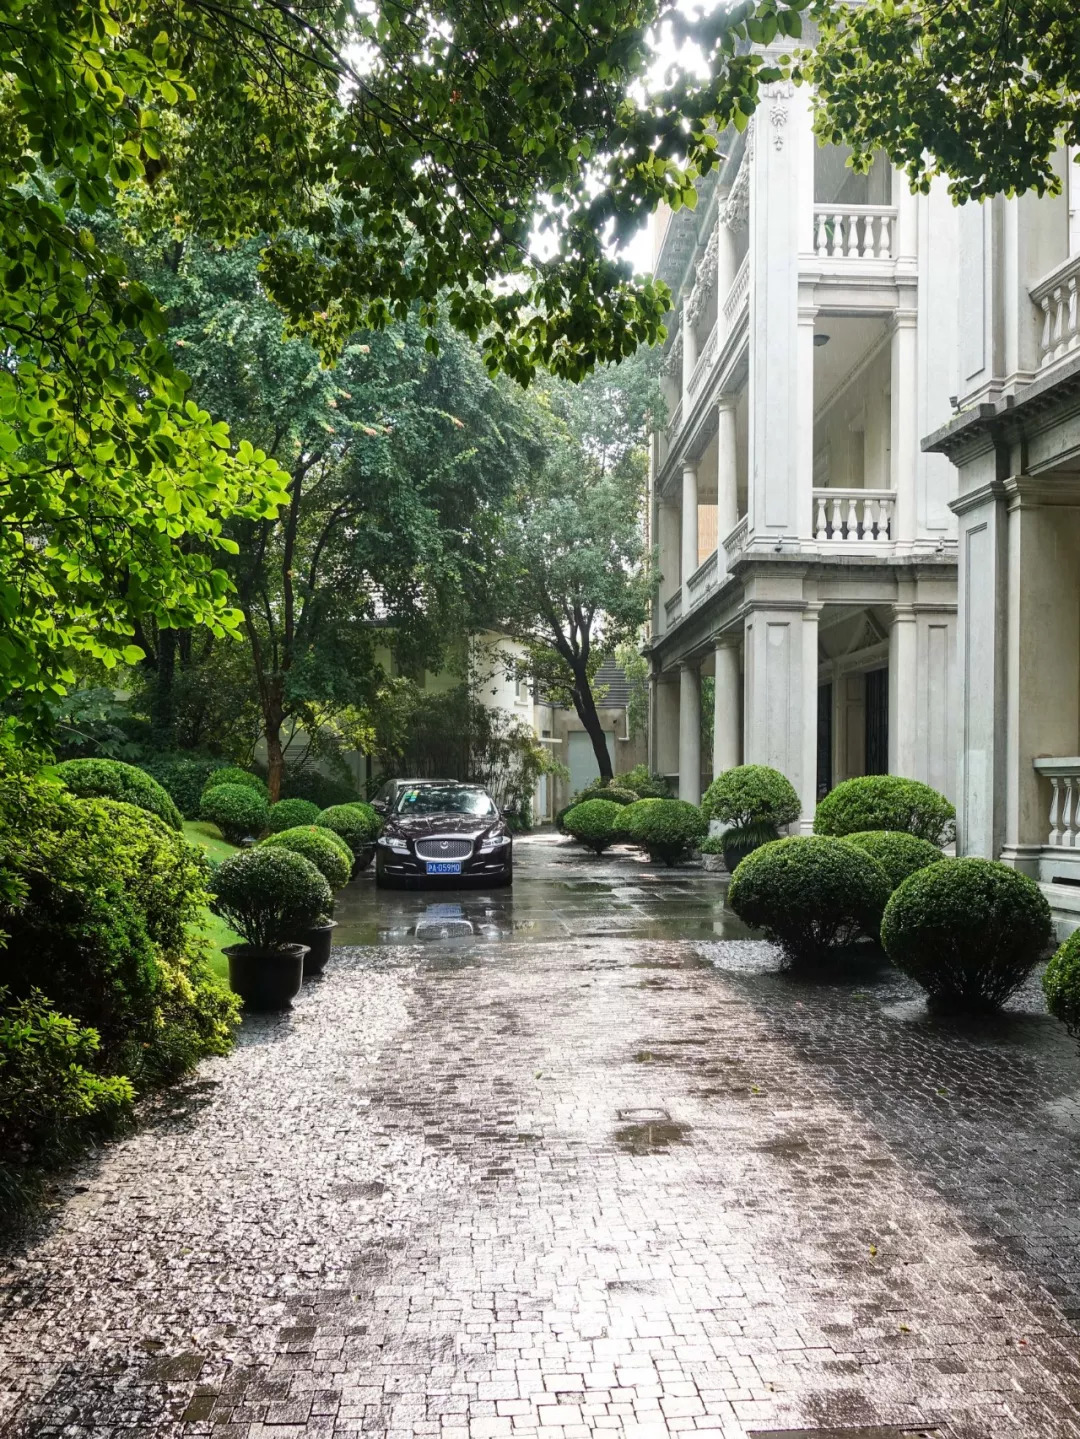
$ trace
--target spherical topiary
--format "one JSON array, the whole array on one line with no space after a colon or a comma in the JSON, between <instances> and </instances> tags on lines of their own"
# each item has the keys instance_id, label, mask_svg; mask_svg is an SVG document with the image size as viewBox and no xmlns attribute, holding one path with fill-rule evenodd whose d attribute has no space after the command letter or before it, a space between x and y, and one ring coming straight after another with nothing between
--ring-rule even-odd
<instances>
[{"instance_id":1,"label":"spherical topiary","mask_svg":"<svg viewBox=\"0 0 1080 1439\"><path fill-rule=\"evenodd\" d=\"M269 813L266 801L258 792L248 786L227 784L215 786L204 792L200 806L200 817L217 825L224 837L234 843L259 834L266 828Z\"/></svg>"},{"instance_id":2,"label":"spherical topiary","mask_svg":"<svg viewBox=\"0 0 1080 1439\"><path fill-rule=\"evenodd\" d=\"M755 823L771 825L778 829L799 819L801 808L798 794L788 779L778 770L762 765L742 765L723 771L712 781L703 798L701 808L706 819L737 826Z\"/></svg>"},{"instance_id":3,"label":"spherical topiary","mask_svg":"<svg viewBox=\"0 0 1080 1439\"><path fill-rule=\"evenodd\" d=\"M214 896L212 908L256 950L269 951L290 943L295 934L327 921L334 905L331 890L325 878L310 860L279 845L267 846L261 845L228 858L216 869L210 883Z\"/></svg>"},{"instance_id":4,"label":"spherical topiary","mask_svg":"<svg viewBox=\"0 0 1080 1439\"><path fill-rule=\"evenodd\" d=\"M339 890L348 883L352 870L352 854L347 851L343 853L331 831L311 825L298 827L270 834L261 842L263 846L277 846L302 855L316 866L326 879L332 890Z\"/></svg>"},{"instance_id":5,"label":"spherical topiary","mask_svg":"<svg viewBox=\"0 0 1080 1439\"><path fill-rule=\"evenodd\" d=\"M622 806L627 806L636 802L639 797L634 791L621 787L613 783L598 793L597 798Z\"/></svg>"},{"instance_id":6,"label":"spherical topiary","mask_svg":"<svg viewBox=\"0 0 1080 1439\"><path fill-rule=\"evenodd\" d=\"M888 882L880 864L855 846L826 837L796 836L768 843L744 858L735 870L727 896L729 906L748 924L761 929L778 944L793 964L810 964L824 960L831 950L849 945L862 934L876 938L883 908L888 896Z\"/></svg>"},{"instance_id":7,"label":"spherical topiary","mask_svg":"<svg viewBox=\"0 0 1080 1439\"><path fill-rule=\"evenodd\" d=\"M311 801L300 799L285 799L270 805L268 825L271 833L278 833L300 826L313 825L320 813L319 807Z\"/></svg>"},{"instance_id":8,"label":"spherical topiary","mask_svg":"<svg viewBox=\"0 0 1080 1439\"><path fill-rule=\"evenodd\" d=\"M335 831L313 822L312 827L320 834L327 838L338 850L342 856L351 867L354 860L353 852L344 838Z\"/></svg>"},{"instance_id":9,"label":"spherical topiary","mask_svg":"<svg viewBox=\"0 0 1080 1439\"><path fill-rule=\"evenodd\" d=\"M814 832L820 835L841 836L873 830L905 831L936 844L950 843L955 837L955 807L941 794L924 783L892 775L875 775L847 780L838 785L818 803L814 818Z\"/></svg>"},{"instance_id":10,"label":"spherical topiary","mask_svg":"<svg viewBox=\"0 0 1080 1439\"><path fill-rule=\"evenodd\" d=\"M178 809L163 786L138 767L117 761L105 759L74 759L58 763L51 772L73 793L82 798L104 798L122 801L159 816L174 830L182 829L182 819Z\"/></svg>"},{"instance_id":11,"label":"spherical topiary","mask_svg":"<svg viewBox=\"0 0 1080 1439\"><path fill-rule=\"evenodd\" d=\"M209 776L203 791L204 795L212 788L227 784L244 786L261 795L264 800L269 796L265 782L258 776L237 766L225 766L212 772Z\"/></svg>"},{"instance_id":12,"label":"spherical topiary","mask_svg":"<svg viewBox=\"0 0 1080 1439\"><path fill-rule=\"evenodd\" d=\"M376 811L369 804L358 802L354 804L332 806L320 812L315 824L338 834L348 845L355 861L360 863L369 862L374 845L381 828L381 821Z\"/></svg>"},{"instance_id":13,"label":"spherical topiary","mask_svg":"<svg viewBox=\"0 0 1080 1439\"><path fill-rule=\"evenodd\" d=\"M933 1002L946 1006L982 1009L998 1007L1024 982L1051 941L1053 930L1049 905L1035 881L1004 864L977 858L945 859L917 871L902 883L886 905L881 930L882 941L890 960L925 989Z\"/></svg>"},{"instance_id":14,"label":"spherical topiary","mask_svg":"<svg viewBox=\"0 0 1080 1439\"><path fill-rule=\"evenodd\" d=\"M877 860L884 870L889 881L890 891L894 890L911 874L944 858L942 850L926 840L904 831L872 830L843 836L845 843L854 844Z\"/></svg>"},{"instance_id":15,"label":"spherical topiary","mask_svg":"<svg viewBox=\"0 0 1080 1439\"><path fill-rule=\"evenodd\" d=\"M202 794L212 773L223 767L220 759L195 753L161 751L149 755L138 762L138 766L163 786L185 819L197 818Z\"/></svg>"},{"instance_id":16,"label":"spherical topiary","mask_svg":"<svg viewBox=\"0 0 1080 1439\"><path fill-rule=\"evenodd\" d=\"M607 800L598 798L584 801L571 808L562 819L565 831L584 846L599 854L614 842L613 830L621 819L623 807Z\"/></svg>"},{"instance_id":17,"label":"spherical topiary","mask_svg":"<svg viewBox=\"0 0 1080 1439\"><path fill-rule=\"evenodd\" d=\"M1049 1012L1065 1024L1070 1034L1075 1036L1080 1034L1080 929L1074 931L1058 949L1049 963L1043 976L1042 985Z\"/></svg>"},{"instance_id":18,"label":"spherical topiary","mask_svg":"<svg viewBox=\"0 0 1080 1439\"><path fill-rule=\"evenodd\" d=\"M659 859L668 864L674 864L679 857L696 846L707 832L707 823L698 807L688 802L675 799L640 800L621 812L620 821L633 843L646 850L652 859Z\"/></svg>"}]
</instances>

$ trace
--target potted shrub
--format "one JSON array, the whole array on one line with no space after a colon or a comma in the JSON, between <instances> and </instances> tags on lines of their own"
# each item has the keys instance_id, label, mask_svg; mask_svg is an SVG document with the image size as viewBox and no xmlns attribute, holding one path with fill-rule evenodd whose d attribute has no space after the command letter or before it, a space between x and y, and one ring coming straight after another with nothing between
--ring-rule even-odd
<instances>
[{"instance_id":1,"label":"potted shrub","mask_svg":"<svg viewBox=\"0 0 1080 1439\"><path fill-rule=\"evenodd\" d=\"M315 865L334 893L344 887L351 877L352 855L331 831L308 824L272 834L262 841L262 846L278 847L301 855ZM322 922L297 932L291 937L308 948L303 962L305 979L322 973L330 957L335 920L328 916L320 916Z\"/></svg>"},{"instance_id":2,"label":"potted shrub","mask_svg":"<svg viewBox=\"0 0 1080 1439\"><path fill-rule=\"evenodd\" d=\"M707 823L698 807L686 801L674 799L650 799L638 801L621 812L620 821L625 826L631 842L647 851L651 859L672 865L685 853L697 847L707 832Z\"/></svg>"},{"instance_id":3,"label":"potted shrub","mask_svg":"<svg viewBox=\"0 0 1080 1439\"><path fill-rule=\"evenodd\" d=\"M779 839L781 829L798 820L801 808L798 795L791 783L780 771L767 766L743 765L721 772L710 785L702 801L702 811L707 821L715 820L727 827L721 838L726 867L732 874L743 858L761 845Z\"/></svg>"},{"instance_id":4,"label":"potted shrub","mask_svg":"<svg viewBox=\"0 0 1080 1439\"><path fill-rule=\"evenodd\" d=\"M563 818L563 829L582 845L598 855L616 841L615 829L621 820L623 809L619 804L600 798L586 800L572 807Z\"/></svg>"},{"instance_id":5,"label":"potted shrub","mask_svg":"<svg viewBox=\"0 0 1080 1439\"><path fill-rule=\"evenodd\" d=\"M293 936L319 924L332 910L332 895L326 879L309 859L280 846L258 846L226 859L215 871L212 881L214 911L244 938L244 943L226 947L231 985L248 1009L260 1011L287 1009L302 985L306 947Z\"/></svg>"},{"instance_id":6,"label":"potted shrub","mask_svg":"<svg viewBox=\"0 0 1080 1439\"><path fill-rule=\"evenodd\" d=\"M723 840L721 836L708 836L701 842L700 847L704 863L704 869L708 872L721 872L725 867Z\"/></svg>"},{"instance_id":7,"label":"potted shrub","mask_svg":"<svg viewBox=\"0 0 1080 1439\"><path fill-rule=\"evenodd\" d=\"M353 874L360 872L371 863L382 822L376 811L367 803L357 802L348 804L335 805L322 810L314 823L339 835L347 844L353 857Z\"/></svg>"},{"instance_id":8,"label":"potted shrub","mask_svg":"<svg viewBox=\"0 0 1080 1439\"><path fill-rule=\"evenodd\" d=\"M882 942L891 961L924 988L933 1007L982 1011L998 1008L1023 984L1050 944L1053 934L1050 907L1036 882L1003 863L973 858L945 859L915 872L898 887L885 908L881 931Z\"/></svg>"},{"instance_id":9,"label":"potted shrub","mask_svg":"<svg viewBox=\"0 0 1080 1439\"><path fill-rule=\"evenodd\" d=\"M926 840L907 832L882 830L873 830L843 836L844 842L855 845L878 861L886 873L891 893L913 873L945 858L940 848Z\"/></svg>"},{"instance_id":10,"label":"potted shrub","mask_svg":"<svg viewBox=\"0 0 1080 1439\"><path fill-rule=\"evenodd\" d=\"M225 839L237 844L261 834L266 828L269 815L267 802L259 792L249 786L236 784L221 784L204 791L200 806L200 817L217 825Z\"/></svg>"},{"instance_id":11,"label":"potted shrub","mask_svg":"<svg viewBox=\"0 0 1080 1439\"><path fill-rule=\"evenodd\" d=\"M815 834L841 837L872 830L904 831L924 839L935 845L951 843L955 836L955 807L941 794L924 783L892 775L875 775L843 781L817 804L813 826Z\"/></svg>"},{"instance_id":12,"label":"potted shrub","mask_svg":"<svg viewBox=\"0 0 1080 1439\"><path fill-rule=\"evenodd\" d=\"M761 930L780 947L789 963L800 967L827 961L833 951L849 946L862 935L877 939L882 912L888 897L888 881L881 865L858 847L829 837L797 836L774 841L756 849L740 862L733 876L727 898L729 906L746 923Z\"/></svg>"}]
</instances>

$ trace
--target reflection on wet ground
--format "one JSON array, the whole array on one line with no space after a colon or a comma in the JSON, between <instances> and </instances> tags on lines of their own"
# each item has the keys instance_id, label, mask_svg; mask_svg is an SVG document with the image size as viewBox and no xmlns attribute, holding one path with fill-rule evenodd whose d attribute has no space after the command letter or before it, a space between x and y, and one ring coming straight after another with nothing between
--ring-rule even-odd
<instances>
[{"instance_id":1,"label":"reflection on wet ground","mask_svg":"<svg viewBox=\"0 0 1080 1439\"><path fill-rule=\"evenodd\" d=\"M725 887L718 875L691 866L672 868L652 864L630 849L618 849L600 857L589 855L559 835L543 833L515 840L515 883L511 889L438 887L413 890L377 890L370 870L358 877L337 899L335 945L391 945L433 941L439 944L599 937L629 939L669 939L710 940L745 937L750 933L724 905Z\"/></svg>"}]
</instances>

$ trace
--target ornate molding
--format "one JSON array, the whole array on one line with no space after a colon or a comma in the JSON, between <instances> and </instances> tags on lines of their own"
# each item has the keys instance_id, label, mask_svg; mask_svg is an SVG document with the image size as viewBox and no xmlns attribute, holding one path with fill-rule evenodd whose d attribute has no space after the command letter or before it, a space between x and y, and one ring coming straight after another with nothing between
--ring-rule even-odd
<instances>
[{"instance_id":1,"label":"ornate molding","mask_svg":"<svg viewBox=\"0 0 1080 1439\"><path fill-rule=\"evenodd\" d=\"M717 277L718 235L715 224L710 232L703 256L697 268L695 284L687 300L686 312L691 324L696 324L703 314L716 288Z\"/></svg>"},{"instance_id":2,"label":"ornate molding","mask_svg":"<svg viewBox=\"0 0 1080 1439\"><path fill-rule=\"evenodd\" d=\"M748 146L727 197L720 208L718 220L732 230L739 229L747 227L749 215L750 160L753 154Z\"/></svg>"},{"instance_id":3,"label":"ornate molding","mask_svg":"<svg viewBox=\"0 0 1080 1439\"><path fill-rule=\"evenodd\" d=\"M681 367L683 347L683 339L681 317L675 329L674 338L664 357L661 367L661 373L665 378L681 374Z\"/></svg>"}]
</instances>

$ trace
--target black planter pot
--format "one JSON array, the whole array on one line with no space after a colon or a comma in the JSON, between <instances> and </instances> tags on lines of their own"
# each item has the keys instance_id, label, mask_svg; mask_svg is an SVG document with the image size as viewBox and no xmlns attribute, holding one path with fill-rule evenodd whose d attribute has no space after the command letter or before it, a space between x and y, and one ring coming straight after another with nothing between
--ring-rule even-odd
<instances>
[{"instance_id":1,"label":"black planter pot","mask_svg":"<svg viewBox=\"0 0 1080 1439\"><path fill-rule=\"evenodd\" d=\"M305 980L317 975L321 975L331 955L332 939L337 922L331 920L328 924L300 932L297 936L297 941L308 949L303 961L303 976Z\"/></svg>"},{"instance_id":2,"label":"black planter pot","mask_svg":"<svg viewBox=\"0 0 1080 1439\"><path fill-rule=\"evenodd\" d=\"M722 838L724 861L729 874L733 874L740 861L761 846L779 837L778 832L766 833L757 833L750 835L729 831L731 838L726 834Z\"/></svg>"},{"instance_id":3,"label":"black planter pot","mask_svg":"<svg viewBox=\"0 0 1080 1439\"><path fill-rule=\"evenodd\" d=\"M272 951L261 951L244 944L233 945L223 949L229 961L229 979L231 988L240 996L245 1009L255 1012L272 1012L290 1009L293 998L299 993L304 975L304 965L307 948L305 944L293 943Z\"/></svg>"},{"instance_id":4,"label":"black planter pot","mask_svg":"<svg viewBox=\"0 0 1080 1439\"><path fill-rule=\"evenodd\" d=\"M371 844L362 848L354 858L351 874L352 879L369 867L375 855L376 849L375 845Z\"/></svg>"}]
</instances>

